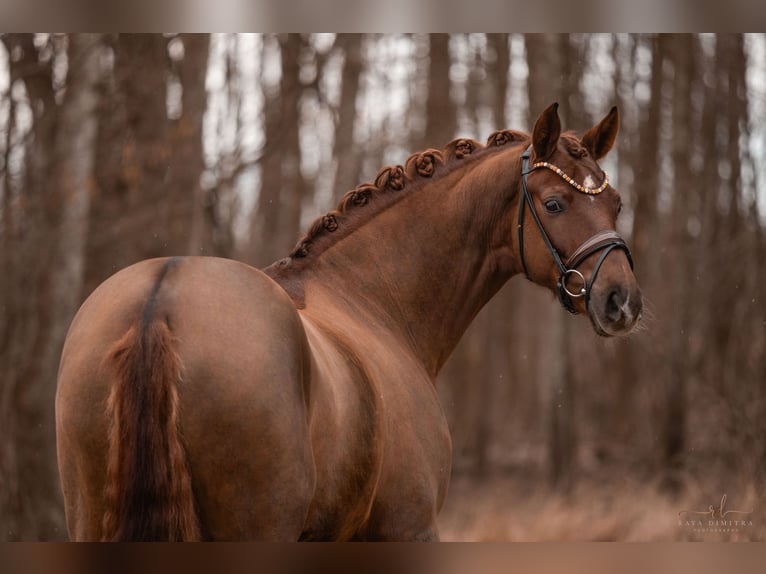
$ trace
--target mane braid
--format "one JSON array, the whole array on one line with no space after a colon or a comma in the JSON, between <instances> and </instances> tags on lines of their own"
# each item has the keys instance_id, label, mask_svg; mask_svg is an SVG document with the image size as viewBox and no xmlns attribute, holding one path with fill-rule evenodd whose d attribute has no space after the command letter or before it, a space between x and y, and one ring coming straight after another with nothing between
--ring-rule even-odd
<instances>
[{"instance_id":1,"label":"mane braid","mask_svg":"<svg viewBox=\"0 0 766 574\"><path fill-rule=\"evenodd\" d=\"M502 130L491 133L485 146L471 138L458 138L446 145L442 150L430 149L415 153L408 157L404 165L383 166L372 182L362 183L344 195L335 209L316 219L297 243L287 258L280 260L277 264L284 269L293 261L307 258L311 254L317 240L344 228L356 214L369 214L365 221L371 218L409 193L421 187L424 181L440 177L450 172L465 159L493 151L507 144L518 144L529 141L530 136L523 132L512 130Z\"/></svg>"}]
</instances>

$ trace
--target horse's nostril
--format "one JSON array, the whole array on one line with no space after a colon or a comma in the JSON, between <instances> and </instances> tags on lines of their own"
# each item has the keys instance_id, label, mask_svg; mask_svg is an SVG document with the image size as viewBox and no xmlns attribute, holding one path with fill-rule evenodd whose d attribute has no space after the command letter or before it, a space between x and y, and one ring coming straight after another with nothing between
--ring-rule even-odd
<instances>
[{"instance_id":1,"label":"horse's nostril","mask_svg":"<svg viewBox=\"0 0 766 574\"><path fill-rule=\"evenodd\" d=\"M606 315L610 321L617 322L623 318L623 311L622 307L624 302L619 290L616 289L611 291L607 299L606 306Z\"/></svg>"}]
</instances>

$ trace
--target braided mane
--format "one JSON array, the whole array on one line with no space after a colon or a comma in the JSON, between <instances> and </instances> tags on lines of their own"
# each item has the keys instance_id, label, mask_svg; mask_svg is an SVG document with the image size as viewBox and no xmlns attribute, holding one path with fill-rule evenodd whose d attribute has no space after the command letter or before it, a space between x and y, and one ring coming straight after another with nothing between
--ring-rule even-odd
<instances>
[{"instance_id":1,"label":"braided mane","mask_svg":"<svg viewBox=\"0 0 766 574\"><path fill-rule=\"evenodd\" d=\"M277 262L277 266L284 268L310 256L319 254L336 241L320 241L350 227L352 220L357 224L370 219L409 193L421 187L423 181L447 174L464 159L492 152L507 144L517 144L529 141L529 135L516 130L502 130L491 133L485 146L470 138L455 139L441 150L431 149L412 154L403 165L386 166L379 171L373 182L362 183L344 195L336 208L315 220L287 257ZM337 234L338 239L346 234Z\"/></svg>"}]
</instances>

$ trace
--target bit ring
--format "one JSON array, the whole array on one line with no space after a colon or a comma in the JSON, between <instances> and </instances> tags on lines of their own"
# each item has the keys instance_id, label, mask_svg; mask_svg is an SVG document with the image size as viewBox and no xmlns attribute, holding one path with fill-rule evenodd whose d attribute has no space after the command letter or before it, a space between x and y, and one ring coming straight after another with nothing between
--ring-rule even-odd
<instances>
[{"instance_id":1,"label":"bit ring","mask_svg":"<svg viewBox=\"0 0 766 574\"><path fill-rule=\"evenodd\" d=\"M584 296L586 293L587 283L582 273L576 269L567 269L562 275L561 283L564 291L572 298L578 298ZM581 283L581 286L577 292L570 291L567 285L567 281L570 274L578 276Z\"/></svg>"}]
</instances>

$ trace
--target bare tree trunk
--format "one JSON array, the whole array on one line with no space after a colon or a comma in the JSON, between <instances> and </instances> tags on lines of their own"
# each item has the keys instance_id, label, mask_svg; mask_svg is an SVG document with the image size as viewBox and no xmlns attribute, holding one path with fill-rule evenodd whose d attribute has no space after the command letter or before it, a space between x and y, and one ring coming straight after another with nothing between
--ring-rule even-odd
<instances>
[{"instance_id":1,"label":"bare tree trunk","mask_svg":"<svg viewBox=\"0 0 766 574\"><path fill-rule=\"evenodd\" d=\"M275 246L280 214L280 190L282 183L282 160L281 155L283 122L281 117L280 94L273 88L264 91L263 121L265 136L265 141L260 163L262 172L258 201L253 213L250 246L253 253L249 260L258 266L267 264L275 259L285 246ZM268 51L278 49L279 44L275 36L265 36L262 46L262 61L267 61Z\"/></svg>"},{"instance_id":2,"label":"bare tree trunk","mask_svg":"<svg viewBox=\"0 0 766 574\"><path fill-rule=\"evenodd\" d=\"M457 122L456 108L451 95L451 83L449 73L451 58L449 47L450 35L440 34L429 34L429 55L428 94L426 104L426 128L420 148L426 148L431 147L440 148L450 141L455 137Z\"/></svg>"},{"instance_id":3,"label":"bare tree trunk","mask_svg":"<svg viewBox=\"0 0 766 574\"><path fill-rule=\"evenodd\" d=\"M662 267L651 263L654 258L661 257L661 244L659 240L657 230L660 225L657 209L657 199L661 167L659 159L662 103L662 92L664 83L663 64L665 57L664 44L657 35L644 38L630 38L633 42L644 43L651 55L648 102L637 109L637 137L633 136L629 159L633 185L619 188L621 193L631 193L630 202L633 208L633 216L631 236L631 248L636 265L634 272L645 294L644 305L646 310L644 321L652 330L657 326L651 323L651 309L657 301L653 300L656 287L662 280L659 275ZM622 448L622 444L635 446L635 433L642 423L642 417L637 414L636 401L643 386L654 383L663 364L659 356L661 334L651 332L634 334L621 349L623 353L618 357L620 373L617 403L614 413L618 425L615 430L623 440L617 448ZM622 106L629 106L631 101L625 101ZM620 420L627 420L627 424L619 424ZM623 154L621 142L618 153ZM624 127L620 134L626 134Z\"/></svg>"},{"instance_id":4,"label":"bare tree trunk","mask_svg":"<svg viewBox=\"0 0 766 574\"><path fill-rule=\"evenodd\" d=\"M67 90L61 106L57 106L52 96L51 68L47 66L28 67L35 79L29 94L43 102L30 101L33 109L41 110L35 119L35 140L29 153L34 169L28 173L28 185L23 191L29 205L18 221L25 227L30 226L32 233L19 236L20 242L14 249L19 257L12 268L17 274L12 279L22 290L9 300L12 310L9 317L15 336L2 351L2 370L4 377L1 400L3 435L10 443L4 446L0 506L0 522L9 539L53 539L63 537L63 514L57 475L53 404L57 366L63 340L70 321L78 306L83 274L96 127L95 110L99 95L101 37L88 35L73 35L69 37ZM27 67L37 59L37 53L29 38L17 38L28 52L25 58ZM5 241L2 249L12 248Z\"/></svg>"},{"instance_id":5,"label":"bare tree trunk","mask_svg":"<svg viewBox=\"0 0 766 574\"><path fill-rule=\"evenodd\" d=\"M663 79L663 61L665 57L665 45L657 35L651 39L651 60L650 98L645 110L640 110L639 135L639 147L641 151L633 156L634 162L635 193L632 199L634 213L632 237L633 241L632 249L636 261L645 261L648 255L658 251L657 241L655 233L658 179L659 170L658 161ZM649 266L640 266L635 270L641 280L648 282L655 282L648 274Z\"/></svg>"},{"instance_id":6,"label":"bare tree trunk","mask_svg":"<svg viewBox=\"0 0 766 574\"><path fill-rule=\"evenodd\" d=\"M128 136L122 147L123 160L120 178L126 193L131 213L137 214L129 219L123 217L119 218L120 223L124 223L128 249L126 264L142 259L174 253L172 249L167 249L170 236L165 221L168 210L167 187L171 156L166 106L167 72L167 40L158 34L121 34L118 39L117 64L117 81L125 101Z\"/></svg>"},{"instance_id":7,"label":"bare tree trunk","mask_svg":"<svg viewBox=\"0 0 766 574\"><path fill-rule=\"evenodd\" d=\"M745 350L741 345L742 341L742 332L733 325L744 325L748 314L742 303L746 290L751 265L759 266L758 261L751 263L749 256L749 232L744 214L746 211L743 205L742 152L740 143L743 133L747 128L747 92L745 80L745 58L742 34L719 34L719 42L723 42L727 52L728 66L726 116L728 131L728 149L726 154L729 171L727 190L728 194L728 212L724 225L726 242L731 248L727 255L727 272L733 282L730 301L724 306L729 309L726 338L721 359L724 366L724 382L732 394L739 394L738 389L742 383L740 367Z\"/></svg>"},{"instance_id":8,"label":"bare tree trunk","mask_svg":"<svg viewBox=\"0 0 766 574\"><path fill-rule=\"evenodd\" d=\"M491 106L495 129L501 129L509 127L506 115L506 104L509 98L508 89L508 83L510 60L509 33L494 33L492 34L487 34L488 43L493 53L494 60L488 72L494 84Z\"/></svg>"},{"instance_id":9,"label":"bare tree trunk","mask_svg":"<svg viewBox=\"0 0 766 574\"><path fill-rule=\"evenodd\" d=\"M105 163L110 169L98 167L98 189L93 201L85 289L86 294L119 269L146 258L178 254L167 225L170 210L168 193L169 175L172 162L166 105L166 87L168 68L167 41L161 34L120 34L115 45L115 91L116 107L112 109L99 137L99 146L106 146L109 151Z\"/></svg>"},{"instance_id":10,"label":"bare tree trunk","mask_svg":"<svg viewBox=\"0 0 766 574\"><path fill-rule=\"evenodd\" d=\"M757 202L756 183L745 175L755 173L749 147L741 144L751 140L748 114L747 61L743 34L721 34L717 40L723 47L726 57L726 105L721 116L727 126L728 151L720 150L721 156L726 158L728 172L721 175L721 184L726 193L727 209L720 222L725 231L720 243L715 246L725 263L728 297L721 297L714 291L710 305L719 307L721 329L728 335L724 343L718 350L718 359L721 364L722 384L728 405L730 419L742 417L748 422L731 426L729 433L732 444L739 445L736 462L731 462L743 476L759 477L762 460L757 454L763 441L764 427L763 370L758 370L758 353L763 353L764 327L762 268L763 259L759 259L759 218L752 205ZM764 489L762 483L755 488Z\"/></svg>"},{"instance_id":11,"label":"bare tree trunk","mask_svg":"<svg viewBox=\"0 0 766 574\"><path fill-rule=\"evenodd\" d=\"M510 340L511 336L510 321L513 301L510 297L510 291L506 289L495 296L484 311L477 318L480 341L476 367L479 378L475 382L478 399L478 415L475 426L476 432L477 469L480 476L488 476L491 465L489 453L496 424L493 417L494 406L510 377L510 365L508 359L511 349ZM510 62L510 54L507 34L488 34L488 42L493 52L494 60L488 72L494 83L491 104L495 128L500 129L507 127L505 106L508 90L508 77Z\"/></svg>"},{"instance_id":12,"label":"bare tree trunk","mask_svg":"<svg viewBox=\"0 0 766 574\"><path fill-rule=\"evenodd\" d=\"M70 73L65 100L59 113L60 121L55 140L54 181L59 186L52 189L48 201L57 215L57 238L53 247L52 268L49 272L52 277L50 296L54 308L51 329L51 364L57 364L63 340L71 320L80 303L79 295L84 276L85 243L87 236L97 125L96 111L99 97L99 85L103 79L101 64L102 36L89 34L70 35Z\"/></svg>"},{"instance_id":13,"label":"bare tree trunk","mask_svg":"<svg viewBox=\"0 0 766 574\"><path fill-rule=\"evenodd\" d=\"M690 173L688 146L691 139L690 118L692 71L692 50L691 37L687 35L666 36L660 41L667 42L669 53L673 55L673 104L672 108L673 128L671 147L671 157L673 164L673 194L671 240L677 251L676 264L672 290L670 361L671 367L670 376L666 383L666 417L664 431L664 452L666 468L669 472L665 485L672 493L680 487L678 472L684 467L684 453L686 446L686 419L688 360L688 346L691 306L688 301L691 291L690 276L692 256L686 222L690 216L690 206L694 204L691 194L695 192Z\"/></svg>"},{"instance_id":14,"label":"bare tree trunk","mask_svg":"<svg viewBox=\"0 0 766 574\"><path fill-rule=\"evenodd\" d=\"M29 100L16 102L20 106L28 106L32 119L31 138L17 144L16 151L23 151L25 160L23 188L17 191L19 199L12 210L12 224L4 236L3 247L8 257L0 279L8 308L4 314L9 335L0 351L0 368L3 375L0 390L0 436L3 443L0 464L0 527L8 540L54 538L61 521L56 518L57 486L55 482L55 459L50 444L53 433L51 403L55 381L45 379L50 370L43 360L48 341L47 334L51 324L47 269L51 259L51 248L55 239L50 224L53 214L46 204L47 187L53 181L51 170L57 121L55 98L52 82L52 58L42 63L32 34L8 34L0 37L10 55L10 82L22 82ZM49 509L40 517L41 506ZM46 397L51 399L47 405L42 401Z\"/></svg>"},{"instance_id":15,"label":"bare tree trunk","mask_svg":"<svg viewBox=\"0 0 766 574\"><path fill-rule=\"evenodd\" d=\"M574 405L574 382L572 378L571 353L570 317L560 309L550 305L545 311L546 320L537 322L545 325L545 339L549 344L539 346L542 369L544 396L549 472L549 478L552 484L567 493L571 488L575 470L576 435ZM577 74L568 68L570 46L568 36L545 34L530 34L525 36L529 66L528 91L529 95L530 127L537 114L554 101L559 101L562 121L572 121L572 110L570 106L569 93L573 89L568 83L551 82L549 78L576 78Z\"/></svg>"},{"instance_id":16,"label":"bare tree trunk","mask_svg":"<svg viewBox=\"0 0 766 574\"><path fill-rule=\"evenodd\" d=\"M207 200L200 185L200 179L205 168L202 137L202 124L207 105L206 79L210 38L208 34L184 34L180 36L184 47L184 56L179 65L179 74L183 92L182 101L182 114L178 119L171 134L173 163L168 192L170 211L168 225L170 240L169 249L177 253L214 254L213 227L216 219L206 210L215 206Z\"/></svg>"},{"instance_id":17,"label":"bare tree trunk","mask_svg":"<svg viewBox=\"0 0 766 574\"><path fill-rule=\"evenodd\" d=\"M300 231L300 222L303 202L306 191L306 184L301 171L301 154L299 137L301 125L301 98L303 90L300 78L301 55L305 42L301 35L290 35L279 40L282 50L282 78L281 91L284 146L282 152L282 185L280 191L280 202L282 206L280 214L280 225L278 243L289 248L297 241ZM275 259L285 253L282 251L271 259Z\"/></svg>"},{"instance_id":18,"label":"bare tree trunk","mask_svg":"<svg viewBox=\"0 0 766 574\"><path fill-rule=\"evenodd\" d=\"M49 273L50 326L47 336L48 340L42 357L44 378L38 403L44 407L47 433L44 451L48 468L47 473L39 478L50 482L48 487L54 495L37 499L35 515L43 518L43 522L61 520L61 504L56 467L55 444L53 420L53 403L56 375L63 342L72 319L80 304L80 293L84 278L86 240L88 231L90 198L92 194L93 171L97 128L96 112L99 96L99 85L103 78L101 66L102 39L100 35L76 34L70 36L69 61L70 69L66 95L59 114L59 124L54 145L54 187L50 189L48 205L54 208L57 216L53 226L55 237Z\"/></svg>"},{"instance_id":19,"label":"bare tree trunk","mask_svg":"<svg viewBox=\"0 0 766 574\"><path fill-rule=\"evenodd\" d=\"M354 131L357 114L357 102L363 65L362 44L362 36L358 34L340 34L335 43L343 52L345 61L342 76L341 95L335 132L334 153L336 164L334 184L335 191L339 194L354 188L359 182L362 159L362 154L356 147L354 143Z\"/></svg>"},{"instance_id":20,"label":"bare tree trunk","mask_svg":"<svg viewBox=\"0 0 766 574\"><path fill-rule=\"evenodd\" d=\"M300 55L305 43L300 35L290 34L277 38L282 66L282 75L278 92L267 93L264 114L266 140L262 163L262 183L252 233L253 262L258 266L266 265L287 254L298 238L300 230L300 217L306 185L301 172L301 157L299 141L300 117L300 102L303 90L300 78Z\"/></svg>"},{"instance_id":21,"label":"bare tree trunk","mask_svg":"<svg viewBox=\"0 0 766 574\"><path fill-rule=\"evenodd\" d=\"M615 68L615 101L621 113L620 120L620 137L617 150L618 156L617 179L620 183L618 190L623 194L627 186L622 182L633 181L635 160L634 160L637 126L628 121L628 113L632 98L631 89L636 85L635 54L637 38L631 35L625 42L619 35L612 35L613 44L611 53ZM608 372L615 374L617 391L616 400L608 416L609 424L610 447L621 449L623 445L628 444L635 431L635 417L629 416L631 404L635 401L636 376L639 359L635 336L628 344L620 345L607 363Z\"/></svg>"},{"instance_id":22,"label":"bare tree trunk","mask_svg":"<svg viewBox=\"0 0 766 574\"><path fill-rule=\"evenodd\" d=\"M699 247L699 256L697 260L697 268L701 271L719 266L722 262L717 260L718 251L716 247L718 240L717 236L720 232L718 222L719 218L718 197L720 186L717 158L704 162L699 179L699 189L701 206L700 221L700 234L697 240ZM707 143L713 143L717 146L719 115L721 109L726 109L722 100L726 97L719 93L722 88L718 70L726 67L725 56L722 43L717 41L715 54L709 66L703 93L704 98L700 126L700 141L703 142L701 153L706 153ZM721 312L714 305L709 312L698 314L698 331L710 339L716 347L726 343L725 339L718 338L721 331L716 328ZM695 361L694 370L699 373L716 388L722 380L720 360L711 361L710 353L700 352ZM719 286L716 282L706 281L697 287L701 300L707 305L716 299ZM697 47L697 53L701 61L704 57L701 47ZM702 60L699 65L704 74Z\"/></svg>"}]
</instances>

